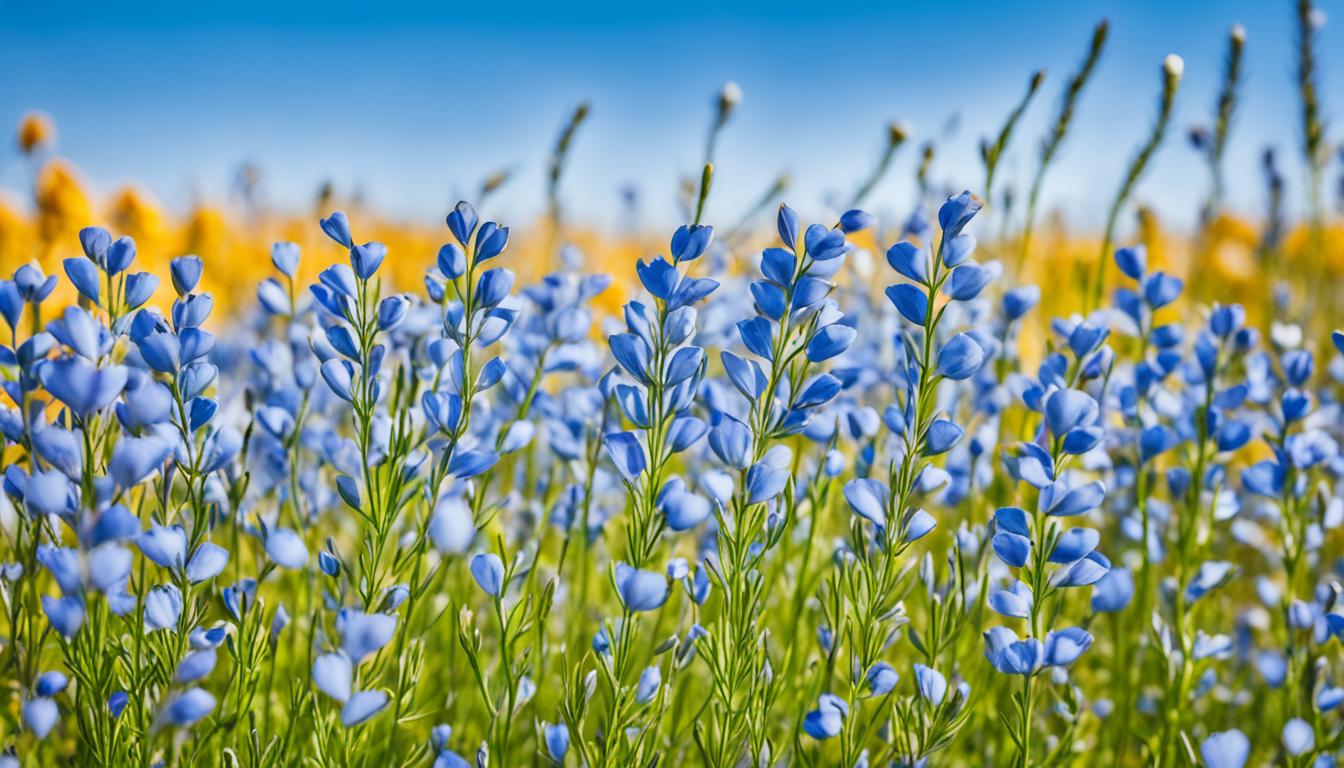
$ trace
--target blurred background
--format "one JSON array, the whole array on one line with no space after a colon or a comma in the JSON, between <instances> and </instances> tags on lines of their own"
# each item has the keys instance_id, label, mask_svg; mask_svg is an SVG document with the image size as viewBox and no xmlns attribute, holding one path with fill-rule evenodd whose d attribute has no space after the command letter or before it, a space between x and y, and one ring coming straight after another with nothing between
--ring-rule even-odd
<instances>
[{"instance_id":1,"label":"blurred background","mask_svg":"<svg viewBox=\"0 0 1344 768\"><path fill-rule=\"evenodd\" d=\"M996 135L1038 69L1046 73L998 165L992 211L978 233L1008 261L1022 230L1021 200L1039 164L1040 148L1099 20L1109 19L1109 39L1041 191L1037 234L1023 278L1058 279L1057 265L1070 269L1081 291L1120 181L1155 122L1165 56L1180 54L1185 69L1167 136L1117 220L1115 244L1141 241L1180 275L1215 266L1226 298L1264 281L1266 257L1303 251L1291 224L1309 213L1298 67L1304 7L1310 14L1326 148L1336 134L1330 108L1344 101L1344 31L1328 23L1340 1L1232 0L1217 3L1117 2L815 4L802 2L474 3L68 2L0 2L0 124L14 127L0 154L0 273L34 260L50 273L78 252L77 228L96 223L135 237L151 269L189 251L210 261L211 288L226 299L251 301L256 279L267 274L269 243L286 238L317 251L312 270L343 255L316 236L315 218L339 207L351 212L358 238L387 241L398 285L414 288L445 235L443 217L457 199L475 200L486 216L514 226L513 265L532 277L554 266L559 244L573 242L597 268L622 275L634 257L660 248L672 227L689 219L709 136L726 97L734 102L714 145L715 177L703 220L755 245L776 204L785 200L810 220L835 220L867 178L876 182L862 204L884 223L871 249L886 248L916 205L965 188L983 194L982 142ZM1213 124L1232 30L1240 24L1246 39L1236 108L1221 165L1226 182L1217 216L1201 216L1211 188L1209 162L1190 139L1192 129ZM1344 268L1344 251L1322 236L1344 197L1336 154L1320 151L1322 200L1310 254L1312 274ZM905 139L877 175L895 127ZM1275 171L1265 174L1265 149L1277 150ZM1282 208L1269 210L1274 179ZM549 184L557 156L564 170Z\"/></svg>"},{"instance_id":2,"label":"blurred background","mask_svg":"<svg viewBox=\"0 0 1344 768\"><path fill-rule=\"evenodd\" d=\"M0 4L0 65L7 74L0 95L0 123L13 126L31 108L45 111L56 125L55 150L78 166L80 178L99 199L134 183L168 211L183 213L196 204L236 204L242 186L268 206L305 211L322 183L399 218L430 223L494 172L508 171L512 178L495 199L494 215L518 222L543 211L547 152L575 104L590 102L591 117L576 138L563 191L573 218L598 227L620 218L634 190L644 224L662 228L678 223L677 182L698 169L715 96L725 80L740 83L743 101L718 146L719 172L706 220L739 214L785 171L792 181L791 205L816 216L828 210L828 194L849 193L881 153L889 120L905 121L912 138L870 200L873 208L905 213L915 193L910 180L922 140L940 143L931 177L949 186L974 188L981 177L977 146L1019 99L1032 70L1044 68L1048 76L1001 167L1006 184L1028 172L1066 75L1076 67L1095 22L1110 19L1112 38L1043 197L1043 210L1066 204L1069 222L1097 228L1126 162L1152 121L1162 58L1175 51L1187 61L1171 141L1136 196L1179 226L1194 227L1206 180L1183 129L1211 119L1228 29L1239 22L1247 30L1244 97L1227 153L1228 206L1253 212L1263 204L1257 157L1266 144L1282 148L1290 175L1297 145L1293 3L1240 0L1200 3L1135 1L818 4L798 2L478 3L67 2L4 2ZM1327 23L1318 34L1325 99L1344 81L1344 31ZM22 199L32 174L11 142L4 155L0 184ZM1340 3L1326 0L1318 8L1327 19Z\"/></svg>"}]
</instances>

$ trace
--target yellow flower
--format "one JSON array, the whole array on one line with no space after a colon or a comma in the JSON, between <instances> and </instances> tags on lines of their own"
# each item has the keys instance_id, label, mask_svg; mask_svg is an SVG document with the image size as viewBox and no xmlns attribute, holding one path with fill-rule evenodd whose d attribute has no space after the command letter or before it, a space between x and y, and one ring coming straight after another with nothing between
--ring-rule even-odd
<instances>
[{"instance_id":1,"label":"yellow flower","mask_svg":"<svg viewBox=\"0 0 1344 768\"><path fill-rule=\"evenodd\" d=\"M37 226L45 268L52 266L45 261L51 246L69 244L78 250L77 233L79 229L93 223L90 201L74 168L62 159L53 159L45 164L39 173L34 192L34 196L37 209Z\"/></svg>"},{"instance_id":2,"label":"yellow flower","mask_svg":"<svg viewBox=\"0 0 1344 768\"><path fill-rule=\"evenodd\" d=\"M55 127L54 122L50 116L43 112L37 111L31 111L24 114L20 120L17 133L17 139L20 150L27 155L31 155L41 148L48 147L54 143L55 135Z\"/></svg>"}]
</instances>

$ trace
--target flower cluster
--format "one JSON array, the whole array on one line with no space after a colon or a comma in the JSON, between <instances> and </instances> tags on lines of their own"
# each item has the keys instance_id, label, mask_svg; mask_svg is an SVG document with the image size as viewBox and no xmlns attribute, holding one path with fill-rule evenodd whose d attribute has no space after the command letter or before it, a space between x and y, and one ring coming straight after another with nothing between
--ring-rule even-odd
<instances>
[{"instance_id":1,"label":"flower cluster","mask_svg":"<svg viewBox=\"0 0 1344 768\"><path fill-rule=\"evenodd\" d=\"M165 276L139 270L134 240L84 228L56 276L28 263L0 283L3 485L0 501L0 664L4 670L0 768L21 764L156 765L577 765L844 766L1160 764L1331 766L1344 752L1344 454L1344 334L1286 299L1307 287L1286 278L1271 297L1277 316L1235 302L1198 303L1205 290L1138 244L1107 252L1096 279L1116 270L1103 306L1048 316L1064 300L1004 274L1012 243L983 236L1004 212L968 192L936 196L927 189L898 227L855 208L811 224L781 204L768 237L700 224L714 170L705 167L694 223L675 228L664 254L635 262L625 280L587 272L575 246L555 247L555 271L528 281L509 230L458 202L438 253L403 253L360 239L342 211L320 218L316 246L277 242L247 312L216 312L206 262L192 255L169 260ZM400 284L386 265L415 263L415 285ZM740 97L725 89L715 132ZM991 176L1011 123L986 161Z\"/></svg>"}]
</instances>

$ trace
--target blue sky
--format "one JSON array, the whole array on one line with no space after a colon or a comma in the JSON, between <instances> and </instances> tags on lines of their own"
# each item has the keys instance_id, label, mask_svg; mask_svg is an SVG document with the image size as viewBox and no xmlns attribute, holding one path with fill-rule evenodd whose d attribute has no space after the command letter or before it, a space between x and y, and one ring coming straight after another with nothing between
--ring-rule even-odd
<instances>
[{"instance_id":1,"label":"blue sky","mask_svg":"<svg viewBox=\"0 0 1344 768\"><path fill-rule=\"evenodd\" d=\"M570 109L586 99L594 110L575 146L565 184L570 212L596 225L615 223L624 184L639 188L646 224L674 224L677 179L697 170L714 96L728 78L740 83L745 97L718 150L719 178L706 219L729 223L784 170L795 180L788 201L808 213L827 214L826 196L851 192L880 153L888 121L904 119L916 134L871 202L874 209L895 214L909 207L916 141L940 137L937 181L976 189L982 178L976 146L1019 98L1031 70L1044 67L1048 80L1020 129L1000 179L1026 175L1066 74L1075 68L1096 20L1110 18L1112 40L1045 195L1082 227L1099 223L1128 158L1151 124L1162 57L1174 51L1187 60L1174 134L1137 196L1162 208L1176 225L1192 221L1207 184L1203 168L1183 140L1184 128L1212 112L1228 29L1239 22L1248 30L1246 90L1228 157L1232 204L1254 211L1263 199L1257 156L1266 143L1281 147L1290 184L1299 183L1291 1L1229 0L1221 2L895 2L837 5L809 3L322 3L214 2L28 3L0 0L0 124L10 126L30 107L45 110L57 119L61 153L73 159L99 192L135 180L179 211L195 199L224 200L240 161L260 165L269 202L305 210L321 180L331 179L341 191L359 190L376 208L407 219L434 221L492 170L511 167L516 177L494 203L494 216L517 220L541 210L546 152ZM1327 118L1344 92L1344 31L1327 23L1319 44ZM26 176L10 145L0 157L0 186L21 190ZM1338 0L1322 0L1324 12L1344 11Z\"/></svg>"}]
</instances>

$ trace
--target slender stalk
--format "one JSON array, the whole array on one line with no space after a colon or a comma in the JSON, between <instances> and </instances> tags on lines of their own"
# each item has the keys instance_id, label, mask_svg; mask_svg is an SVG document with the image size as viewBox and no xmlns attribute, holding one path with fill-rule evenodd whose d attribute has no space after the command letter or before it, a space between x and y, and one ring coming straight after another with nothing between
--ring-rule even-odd
<instances>
[{"instance_id":1,"label":"slender stalk","mask_svg":"<svg viewBox=\"0 0 1344 768\"><path fill-rule=\"evenodd\" d=\"M1157 116L1148 138L1141 146L1131 162L1109 209L1100 252L1094 268L1085 306L1085 311L1091 311L1100 305L1105 278L1111 254L1118 217L1162 142L1167 130L1173 112L1175 97L1184 68L1183 59L1171 53L1164 60L1161 71L1162 83Z\"/></svg>"},{"instance_id":2,"label":"slender stalk","mask_svg":"<svg viewBox=\"0 0 1344 768\"><path fill-rule=\"evenodd\" d=\"M1020 274L1030 252L1036 212L1041 191L1047 171L1054 160L1067 135L1083 91L1094 71L1103 51L1109 28L1108 22L1103 19L1094 29L1088 50L1078 71L1067 80L1062 98L1050 132L1042 142L1039 162L1029 190L1020 248L1015 268L1015 274Z\"/></svg>"},{"instance_id":3,"label":"slender stalk","mask_svg":"<svg viewBox=\"0 0 1344 768\"><path fill-rule=\"evenodd\" d=\"M859 207L886 173L896 152L908 137L908 131L901 122L893 122L888 125L887 142L879 161L865 180L860 186L851 200L848 207L853 208Z\"/></svg>"},{"instance_id":4,"label":"slender stalk","mask_svg":"<svg viewBox=\"0 0 1344 768\"><path fill-rule=\"evenodd\" d=\"M1045 70L1037 70L1031 75L1026 92L1009 113L993 142L985 141L981 143L981 156L985 171L984 199L987 206L994 203L994 186L995 175L1016 126L1045 79Z\"/></svg>"}]
</instances>

